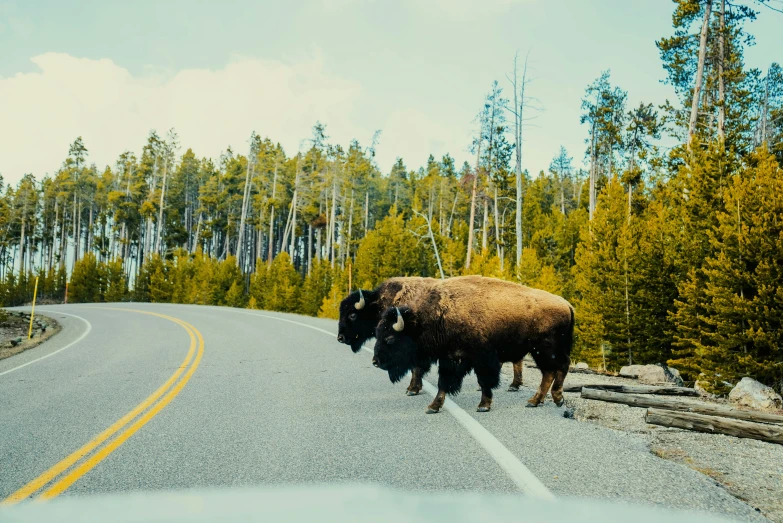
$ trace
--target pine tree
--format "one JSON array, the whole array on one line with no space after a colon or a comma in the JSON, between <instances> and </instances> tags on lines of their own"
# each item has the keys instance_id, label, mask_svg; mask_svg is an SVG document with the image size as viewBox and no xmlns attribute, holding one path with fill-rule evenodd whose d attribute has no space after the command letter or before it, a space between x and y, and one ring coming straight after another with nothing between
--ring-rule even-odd
<instances>
[{"instance_id":1,"label":"pine tree","mask_svg":"<svg viewBox=\"0 0 783 523\"><path fill-rule=\"evenodd\" d=\"M783 308L783 224L783 170L765 148L750 158L750 164L736 175L724 193L723 211L718 214L718 225L711 233L710 242L715 253L704 261L704 314L701 318L697 335L687 339L697 350L702 380L711 390L726 392L725 382L733 383L743 376L749 376L783 390L783 317L780 313Z\"/></svg>"},{"instance_id":2,"label":"pine tree","mask_svg":"<svg viewBox=\"0 0 783 523\"><path fill-rule=\"evenodd\" d=\"M106 302L117 302L122 301L126 298L127 292L127 284L121 260L118 258L110 261L105 264L106 283L106 288L104 298Z\"/></svg>"},{"instance_id":3,"label":"pine tree","mask_svg":"<svg viewBox=\"0 0 783 523\"><path fill-rule=\"evenodd\" d=\"M264 308L270 310L285 312L298 312L300 304L301 280L300 276L291 263L290 258L286 252L282 252L275 259L269 269L268 278L265 291Z\"/></svg>"},{"instance_id":4,"label":"pine tree","mask_svg":"<svg viewBox=\"0 0 783 523\"><path fill-rule=\"evenodd\" d=\"M574 271L577 298L577 329L581 352L591 354L591 361L597 361L599 353L609 369L635 362L633 338L637 335L630 329L629 316L636 311L628 311L626 298L627 278L633 273L625 268L628 261L636 259L636 248L632 239L633 233L628 221L623 187L616 176L611 178L604 191L600 194L594 218L582 232L582 242L577 249ZM631 287L627 291L633 294L633 282L629 282Z\"/></svg>"},{"instance_id":5,"label":"pine tree","mask_svg":"<svg viewBox=\"0 0 783 523\"><path fill-rule=\"evenodd\" d=\"M149 301L156 303L170 303L173 291L173 287L167 273L168 273L167 265L158 254L153 254L147 263L146 271L149 275Z\"/></svg>"},{"instance_id":6,"label":"pine tree","mask_svg":"<svg viewBox=\"0 0 783 523\"><path fill-rule=\"evenodd\" d=\"M85 303L98 302L102 301L102 288L104 284L102 280L102 274L99 270L96 258L93 253L87 253L84 257L77 261L74 266L69 289L69 302L78 303Z\"/></svg>"},{"instance_id":7,"label":"pine tree","mask_svg":"<svg viewBox=\"0 0 783 523\"><path fill-rule=\"evenodd\" d=\"M310 273L305 279L302 288L300 310L302 314L316 316L324 299L328 294L332 286L332 270L326 260L315 260Z\"/></svg>"}]
</instances>

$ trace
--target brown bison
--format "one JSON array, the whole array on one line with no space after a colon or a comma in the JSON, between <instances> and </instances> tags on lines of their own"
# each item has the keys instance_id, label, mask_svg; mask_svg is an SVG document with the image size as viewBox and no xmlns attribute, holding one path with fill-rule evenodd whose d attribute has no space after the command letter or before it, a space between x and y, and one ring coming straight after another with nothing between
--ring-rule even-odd
<instances>
[{"instance_id":1,"label":"brown bison","mask_svg":"<svg viewBox=\"0 0 783 523\"><path fill-rule=\"evenodd\" d=\"M410 369L438 362L438 392L427 412L437 412L442 408L446 395L459 393L464 376L471 371L475 372L482 391L482 398L477 410L483 413L491 409L492 389L497 388L502 362L519 361L530 353L543 375L537 393L527 402L530 407L538 406L544 399L551 386L553 400L560 407L563 403L562 387L570 365L570 354L573 340L574 314L572 306L564 299L547 292L500 280L476 276L449 279L419 294L417 301L408 305L386 308L376 328L373 364L388 372L392 382L398 381Z\"/></svg>"},{"instance_id":2,"label":"brown bison","mask_svg":"<svg viewBox=\"0 0 783 523\"><path fill-rule=\"evenodd\" d=\"M452 284L466 277L458 277L445 280L419 277L395 277L385 281L373 290L361 290L353 292L341 302L337 338L339 342L350 345L354 353L358 352L366 341L375 335L375 329L384 310L390 307L419 302L419 297L436 286ZM411 380L406 393L411 396L420 393L422 386L422 377L431 369L431 361L420 367L415 365L407 370L412 372ZM522 359L514 362L514 378L508 391L518 391L522 383Z\"/></svg>"}]
</instances>

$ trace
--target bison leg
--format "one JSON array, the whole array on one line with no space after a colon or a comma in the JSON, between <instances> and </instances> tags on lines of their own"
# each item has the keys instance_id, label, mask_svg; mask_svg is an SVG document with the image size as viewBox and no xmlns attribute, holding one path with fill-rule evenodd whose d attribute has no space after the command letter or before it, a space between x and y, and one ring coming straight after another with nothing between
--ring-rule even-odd
<instances>
[{"instance_id":1,"label":"bison leg","mask_svg":"<svg viewBox=\"0 0 783 523\"><path fill-rule=\"evenodd\" d=\"M542 379L537 392L527 403L526 407L536 407L543 402L544 399L552 384L555 377L555 371L550 371L542 370Z\"/></svg>"},{"instance_id":2,"label":"bison leg","mask_svg":"<svg viewBox=\"0 0 783 523\"><path fill-rule=\"evenodd\" d=\"M481 385L482 395L480 403L476 410L479 412L488 412L491 408L493 396L492 389L498 386L500 379L500 371L502 364L496 357L489 357L486 359L480 359L474 363L474 368L480 387Z\"/></svg>"},{"instance_id":3,"label":"bison leg","mask_svg":"<svg viewBox=\"0 0 783 523\"><path fill-rule=\"evenodd\" d=\"M432 403L428 406L426 411L428 414L437 413L440 411L443 406L445 401L446 393L444 389L439 389Z\"/></svg>"},{"instance_id":4,"label":"bison leg","mask_svg":"<svg viewBox=\"0 0 783 523\"><path fill-rule=\"evenodd\" d=\"M518 391L523 384L523 360L518 361L513 363L513 368L514 376L513 380L508 389L508 391L514 392Z\"/></svg>"},{"instance_id":5,"label":"bison leg","mask_svg":"<svg viewBox=\"0 0 783 523\"><path fill-rule=\"evenodd\" d=\"M491 388L482 386L481 389L482 393L481 400L477 408L477 412L486 412L490 411L493 397L493 393Z\"/></svg>"},{"instance_id":6,"label":"bison leg","mask_svg":"<svg viewBox=\"0 0 783 523\"><path fill-rule=\"evenodd\" d=\"M417 367L414 367L411 372L411 380L406 392L407 396L413 396L417 395L421 392L422 388L422 378L423 370Z\"/></svg>"},{"instance_id":7,"label":"bison leg","mask_svg":"<svg viewBox=\"0 0 783 523\"><path fill-rule=\"evenodd\" d=\"M562 367L556 371L554 380L551 392L553 400L558 407L562 406L564 402L563 395L563 386L570 364L570 357L567 363Z\"/></svg>"}]
</instances>

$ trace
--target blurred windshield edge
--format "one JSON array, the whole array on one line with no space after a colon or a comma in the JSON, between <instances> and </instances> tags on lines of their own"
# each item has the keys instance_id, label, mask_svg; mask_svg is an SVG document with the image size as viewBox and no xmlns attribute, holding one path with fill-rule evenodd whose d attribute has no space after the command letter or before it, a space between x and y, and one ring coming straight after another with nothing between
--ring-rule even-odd
<instances>
[{"instance_id":1,"label":"blurred windshield edge","mask_svg":"<svg viewBox=\"0 0 783 523\"><path fill-rule=\"evenodd\" d=\"M65 497L42 503L25 503L0 509L0 521L5 523L51 521L63 523L93 521L133 522L292 521L373 521L470 522L495 520L500 521L516 520L558 522L627 522L642 523L668 520L682 522L713 522L730 521L711 514L675 511L651 506L631 505L606 501L559 498L553 501L542 501L519 494L446 493L434 492L406 492L378 486L345 484L341 486L315 486L187 490L164 492L138 492L125 494Z\"/></svg>"}]
</instances>

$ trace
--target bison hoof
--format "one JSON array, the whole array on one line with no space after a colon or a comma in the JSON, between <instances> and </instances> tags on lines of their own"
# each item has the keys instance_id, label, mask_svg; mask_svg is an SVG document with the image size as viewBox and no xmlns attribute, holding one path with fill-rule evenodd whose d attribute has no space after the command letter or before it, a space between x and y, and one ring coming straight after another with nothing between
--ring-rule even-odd
<instances>
[{"instance_id":1,"label":"bison hoof","mask_svg":"<svg viewBox=\"0 0 783 523\"><path fill-rule=\"evenodd\" d=\"M427 414L435 414L440 412L440 408L428 407L426 411Z\"/></svg>"},{"instance_id":2,"label":"bison hoof","mask_svg":"<svg viewBox=\"0 0 783 523\"><path fill-rule=\"evenodd\" d=\"M516 385L510 385L507 390L509 392L519 392L520 390L520 386Z\"/></svg>"},{"instance_id":3,"label":"bison hoof","mask_svg":"<svg viewBox=\"0 0 783 523\"><path fill-rule=\"evenodd\" d=\"M488 412L490 411L490 407L480 406L477 408L477 412Z\"/></svg>"},{"instance_id":4,"label":"bison hoof","mask_svg":"<svg viewBox=\"0 0 783 523\"><path fill-rule=\"evenodd\" d=\"M538 404L537 403L527 402L525 406L529 408L534 408L538 406Z\"/></svg>"},{"instance_id":5,"label":"bison hoof","mask_svg":"<svg viewBox=\"0 0 783 523\"><path fill-rule=\"evenodd\" d=\"M406 392L407 396L414 396L418 395L420 391L414 390L409 390L407 391Z\"/></svg>"},{"instance_id":6,"label":"bison hoof","mask_svg":"<svg viewBox=\"0 0 783 523\"><path fill-rule=\"evenodd\" d=\"M564 403L564 399L562 399L558 402L559 401L554 401L555 405L558 407L562 407Z\"/></svg>"}]
</instances>

